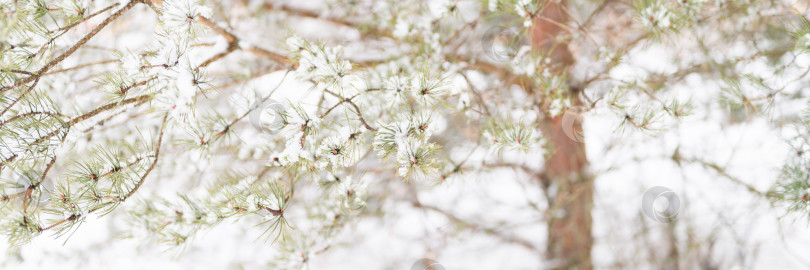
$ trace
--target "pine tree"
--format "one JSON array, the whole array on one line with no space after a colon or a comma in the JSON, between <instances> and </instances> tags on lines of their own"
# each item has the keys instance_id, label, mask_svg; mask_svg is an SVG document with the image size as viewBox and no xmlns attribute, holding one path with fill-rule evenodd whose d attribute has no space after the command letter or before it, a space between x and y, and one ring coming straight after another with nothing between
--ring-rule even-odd
<instances>
[{"instance_id":1,"label":"pine tree","mask_svg":"<svg viewBox=\"0 0 810 270\"><path fill-rule=\"evenodd\" d=\"M380 1L324 0L316 10L268 1L141 0L105 1L67 0L0 0L0 229L12 246L21 246L47 233L67 238L90 218L126 212L131 236L181 250L201 232L226 221L253 222L265 232L255 236L280 249L271 268L305 268L311 258L342 244L331 241L350 224L372 217L386 218L385 205L396 202L443 216L460 228L524 247L553 269L593 269L595 173L586 154L586 143L595 142L583 128L583 121L595 116L610 120L619 139L639 134L650 138L670 130L700 111L721 108L728 125L763 118L777 127L790 122L797 132L788 142L794 150L773 188L765 190L729 175L723 165L675 150L666 156L673 165L698 164L794 216L810 218L807 151L810 116L791 109L806 101L802 87L807 81L806 55L810 48L808 5L800 1L574 1L494 0ZM493 229L421 200L420 193L438 186L476 185L471 179L507 168L528 181L526 189L544 195L543 203L528 202L548 230L541 244ZM665 258L652 258L679 268L699 267L701 261L681 254L675 239ZM688 89L683 86L698 77L707 89ZM306 22L318 27L321 36L304 35ZM692 96L713 96L696 104ZM637 60L652 53L656 59Z\"/></svg>"}]
</instances>

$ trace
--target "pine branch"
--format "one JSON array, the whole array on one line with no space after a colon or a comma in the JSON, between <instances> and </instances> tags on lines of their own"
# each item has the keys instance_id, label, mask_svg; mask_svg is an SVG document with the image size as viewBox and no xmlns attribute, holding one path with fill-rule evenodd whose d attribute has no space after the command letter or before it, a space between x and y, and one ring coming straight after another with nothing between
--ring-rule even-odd
<instances>
[{"instance_id":1,"label":"pine branch","mask_svg":"<svg viewBox=\"0 0 810 270\"><path fill-rule=\"evenodd\" d=\"M323 118L330 114L329 113L340 105L344 103L349 102L362 93L359 93L349 98L343 98L337 103L331 107L318 118ZM381 89L367 89L365 92L379 91ZM319 109L320 107L320 103L318 107ZM323 99L321 99L322 103Z\"/></svg>"},{"instance_id":2,"label":"pine branch","mask_svg":"<svg viewBox=\"0 0 810 270\"><path fill-rule=\"evenodd\" d=\"M48 35L55 32L62 31L62 32L55 36L51 38L46 42L39 47L39 50L28 56L29 59L35 57L41 53L51 44L57 39L66 33L72 28L96 16L97 15L107 11L119 5L118 3L113 3L113 4L97 12L90 15L67 26L54 30L48 31Z\"/></svg>"},{"instance_id":3,"label":"pine branch","mask_svg":"<svg viewBox=\"0 0 810 270\"><path fill-rule=\"evenodd\" d=\"M292 63L288 57L278 54L256 46L252 46L247 48L241 48L238 46L239 38L227 30L219 26L210 19L200 16L196 19L204 25L211 29L216 33L224 37L229 44L229 51L226 51L226 54L238 49L243 49L258 56L272 60L284 65L289 65ZM207 65L209 61L212 62L213 58L203 64ZM225 57L223 55L218 58Z\"/></svg>"},{"instance_id":4,"label":"pine branch","mask_svg":"<svg viewBox=\"0 0 810 270\"><path fill-rule=\"evenodd\" d=\"M526 240L511 235L507 235L495 229L489 228L479 225L474 224L438 207L423 204L415 200L412 205L418 208L430 210L446 217L456 224L463 227L471 229L475 231L481 231L500 239L505 242L515 244L536 252L541 252L535 245Z\"/></svg>"},{"instance_id":5,"label":"pine branch","mask_svg":"<svg viewBox=\"0 0 810 270\"><path fill-rule=\"evenodd\" d=\"M0 70L0 72L6 72L22 74L32 76L36 75L32 73L24 70L11 69L9 70Z\"/></svg>"},{"instance_id":6,"label":"pine branch","mask_svg":"<svg viewBox=\"0 0 810 270\"><path fill-rule=\"evenodd\" d=\"M82 115L78 116L63 124L63 128L68 130L76 124L99 114L106 111L117 108L124 105L133 104L136 106L143 104L151 100L154 97L151 95L144 95L136 97L123 100L119 102L111 103L100 107ZM31 144L36 145L41 143L55 136L61 129L57 129L44 136L39 138ZM16 153L11 156L0 163L0 168L17 159L20 156Z\"/></svg>"},{"instance_id":7,"label":"pine branch","mask_svg":"<svg viewBox=\"0 0 810 270\"><path fill-rule=\"evenodd\" d=\"M13 107L26 96L35 88L39 81L39 77L37 77L34 81L31 86L16 99L10 104L1 112L0 111L0 116L2 116L3 115Z\"/></svg>"},{"instance_id":8,"label":"pine branch","mask_svg":"<svg viewBox=\"0 0 810 270\"><path fill-rule=\"evenodd\" d=\"M30 112L16 115L4 121L0 122L0 127L4 127L3 126L10 123L27 117L39 115L44 115L52 117L61 120L61 117L65 117L65 116L61 114L56 112L40 111L36 111L34 112Z\"/></svg>"},{"instance_id":9,"label":"pine branch","mask_svg":"<svg viewBox=\"0 0 810 270\"><path fill-rule=\"evenodd\" d=\"M758 190L753 186L729 174L724 167L707 161L702 160L698 158L685 158L681 156L677 153L672 158L677 162L684 161L692 163L696 163L704 166L710 168L732 182L741 186L745 188L749 192L762 197L766 197L766 194Z\"/></svg>"},{"instance_id":10,"label":"pine branch","mask_svg":"<svg viewBox=\"0 0 810 270\"><path fill-rule=\"evenodd\" d=\"M150 166L133 188L132 190L122 197L116 198L111 198L113 201L106 202L90 210L83 214L74 214L51 225L43 228L39 228L39 232L47 231L70 222L75 221L87 215L102 209L108 205L120 203L124 202L136 192L144 182L146 178L155 167L158 161L163 137L168 118L168 113L164 117L159 133L154 156L154 160ZM108 173L102 176L111 174Z\"/></svg>"},{"instance_id":11,"label":"pine branch","mask_svg":"<svg viewBox=\"0 0 810 270\"><path fill-rule=\"evenodd\" d=\"M352 105L355 110L355 112L364 126L369 130L373 131L377 131L377 128L375 128L369 125L363 116L360 109L351 99L345 98L336 93L333 92L327 89L324 90L324 91Z\"/></svg>"},{"instance_id":12,"label":"pine branch","mask_svg":"<svg viewBox=\"0 0 810 270\"><path fill-rule=\"evenodd\" d=\"M127 199L133 195L140 187L144 182L146 178L156 166L159 159L160 151L163 137L165 128L168 123L168 114L166 114L163 119L163 120L156 145L156 148L154 156L154 160L150 166L144 174L131 191L121 198L121 203Z\"/></svg>"},{"instance_id":13,"label":"pine branch","mask_svg":"<svg viewBox=\"0 0 810 270\"><path fill-rule=\"evenodd\" d=\"M60 31L64 31L66 32L76 26L100 14L112 9L113 8L119 5L119 3L114 3L96 12L84 17L83 18L72 23L66 26L53 30L52 30L47 33L52 33ZM138 1L133 1L136 2L140 2Z\"/></svg>"},{"instance_id":14,"label":"pine branch","mask_svg":"<svg viewBox=\"0 0 810 270\"><path fill-rule=\"evenodd\" d=\"M99 65L103 65L105 64L119 62L119 60L106 60L102 61L90 63L78 65L73 67L56 70L50 71L44 74L45 75L50 75L64 72L76 70L88 67Z\"/></svg>"},{"instance_id":15,"label":"pine branch","mask_svg":"<svg viewBox=\"0 0 810 270\"><path fill-rule=\"evenodd\" d=\"M294 16L304 17L309 18L326 21L337 25L358 29L362 28L355 23L338 18L321 16L321 14L311 11L289 7L285 5L279 5L272 3L264 3L264 7L272 10L276 10L284 12ZM393 38L392 31L371 26L365 28L367 31L361 31L361 34L365 37L382 37Z\"/></svg>"},{"instance_id":16,"label":"pine branch","mask_svg":"<svg viewBox=\"0 0 810 270\"><path fill-rule=\"evenodd\" d=\"M0 94L35 80L39 80L45 73L56 65L64 60L84 45L104 28L112 22L121 16L135 6L135 4L142 2L141 0L131 0L128 4L123 7L101 22L93 29L81 39L78 41L65 52L54 59L46 63L45 65L35 72L36 75L29 76L18 80L13 84L11 86L0 88Z\"/></svg>"}]
</instances>

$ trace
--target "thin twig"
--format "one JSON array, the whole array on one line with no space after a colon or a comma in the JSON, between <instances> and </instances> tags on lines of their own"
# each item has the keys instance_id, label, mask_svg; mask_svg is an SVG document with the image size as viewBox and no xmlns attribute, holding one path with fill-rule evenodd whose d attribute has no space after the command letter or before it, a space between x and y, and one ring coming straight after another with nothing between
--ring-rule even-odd
<instances>
[{"instance_id":1,"label":"thin twig","mask_svg":"<svg viewBox=\"0 0 810 270\"><path fill-rule=\"evenodd\" d=\"M353 106L355 110L355 112L364 126L369 130L373 131L377 131L377 129L369 125L363 116L361 111L360 109L354 102L347 98L345 98L336 93L333 92L329 90L324 90L325 92L330 94L343 100Z\"/></svg>"},{"instance_id":2,"label":"thin twig","mask_svg":"<svg viewBox=\"0 0 810 270\"><path fill-rule=\"evenodd\" d=\"M209 19L201 16L196 19L202 24L211 29L216 33L224 37L229 44L229 49L232 47L233 50L239 49L243 49L248 52L252 53L258 56L270 59L279 63L286 65L290 65L292 62L288 57L269 51L265 49L254 46L247 48L240 48L238 45L239 38L235 35L229 31L221 27Z\"/></svg>"},{"instance_id":3,"label":"thin twig","mask_svg":"<svg viewBox=\"0 0 810 270\"><path fill-rule=\"evenodd\" d=\"M0 88L0 93L2 93L18 87L25 84L38 79L49 70L75 52L108 25L128 11L137 4L142 1L132 0L126 5L101 22L81 39L72 46L65 52L47 63L35 73L36 75L26 77L18 80L10 86Z\"/></svg>"},{"instance_id":4,"label":"thin twig","mask_svg":"<svg viewBox=\"0 0 810 270\"><path fill-rule=\"evenodd\" d=\"M150 166L141 178L130 192L123 197L122 197L120 201L124 201L130 197L136 192L144 182L146 178L155 167L159 159L160 150L165 128L168 122L168 113L164 116L159 135L158 140L156 144L156 148L154 156L154 160Z\"/></svg>"}]
</instances>

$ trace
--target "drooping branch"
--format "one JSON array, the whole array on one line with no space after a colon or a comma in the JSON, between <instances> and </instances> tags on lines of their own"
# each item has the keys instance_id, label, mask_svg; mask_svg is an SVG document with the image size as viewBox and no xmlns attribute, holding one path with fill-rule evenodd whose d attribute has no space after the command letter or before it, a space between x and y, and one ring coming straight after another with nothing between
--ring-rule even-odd
<instances>
[{"instance_id":1,"label":"drooping branch","mask_svg":"<svg viewBox=\"0 0 810 270\"><path fill-rule=\"evenodd\" d=\"M153 97L153 95L143 95L141 96L125 99L119 102L109 103L84 114L76 117L64 123L62 127L58 128L46 135L39 138L30 144L36 145L46 141L57 135L62 128L68 130L73 126L85 120L107 111L117 108L124 105L135 104L136 107L150 101ZM15 161L20 155L16 153L0 162L0 168L11 162Z\"/></svg>"},{"instance_id":2,"label":"drooping branch","mask_svg":"<svg viewBox=\"0 0 810 270\"><path fill-rule=\"evenodd\" d=\"M155 150L154 159L151 165L140 179L136 184L132 190L123 197L122 197L120 201L124 201L133 195L141 186L144 182L147 177L155 167L159 160L162 141L164 134L164 130L168 123L168 114L166 114L163 119L160 131L159 130L158 140L156 143Z\"/></svg>"}]
</instances>

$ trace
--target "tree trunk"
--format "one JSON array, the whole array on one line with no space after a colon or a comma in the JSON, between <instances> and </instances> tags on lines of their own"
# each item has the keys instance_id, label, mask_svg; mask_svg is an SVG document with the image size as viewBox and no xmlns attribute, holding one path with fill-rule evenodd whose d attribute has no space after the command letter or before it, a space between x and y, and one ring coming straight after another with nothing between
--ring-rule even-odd
<instances>
[{"instance_id":1,"label":"tree trunk","mask_svg":"<svg viewBox=\"0 0 810 270\"><path fill-rule=\"evenodd\" d=\"M551 154L545 161L542 181L545 188L556 187L556 192L549 192L548 231L546 258L555 268L566 269L593 269L590 253L594 241L591 233L592 223L593 191L593 178L587 171L588 163L585 151L585 145L566 136L563 127L562 115L553 118L541 112L544 117L541 121L540 128L552 147ZM566 45L556 41L555 37L561 30L556 23L566 24L567 17L559 5L565 5L565 0L558 4L551 0L534 20L531 40L533 48L542 52L549 52L553 62L559 65L557 72L567 71L573 64L573 58ZM571 84L570 95L573 105L581 105L578 95L579 90L575 84ZM575 122L573 130L581 130L581 123Z\"/></svg>"},{"instance_id":2,"label":"tree trunk","mask_svg":"<svg viewBox=\"0 0 810 270\"><path fill-rule=\"evenodd\" d=\"M590 253L593 242L591 233L592 223L593 191L593 177L586 172L587 166L584 144L576 142L566 136L562 128L562 117L546 119L544 133L553 147L553 153L545 162L544 181L547 188L552 185L556 186L557 191L550 195L548 217L547 259L564 269L592 269Z\"/></svg>"}]
</instances>

